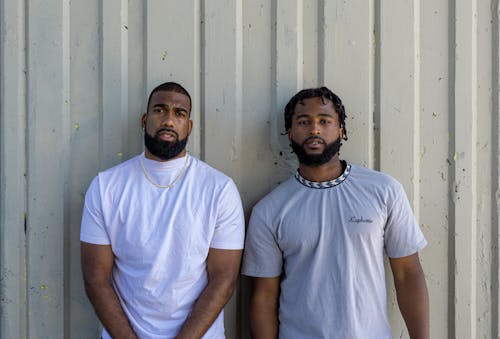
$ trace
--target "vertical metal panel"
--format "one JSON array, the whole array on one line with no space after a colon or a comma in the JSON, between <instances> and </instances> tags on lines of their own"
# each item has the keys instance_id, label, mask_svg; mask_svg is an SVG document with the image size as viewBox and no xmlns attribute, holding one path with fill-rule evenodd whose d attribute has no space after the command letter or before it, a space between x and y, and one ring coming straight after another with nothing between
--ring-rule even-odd
<instances>
[{"instance_id":1,"label":"vertical metal panel","mask_svg":"<svg viewBox=\"0 0 500 339\"><path fill-rule=\"evenodd\" d=\"M273 7L275 27L273 41L273 86L275 112L281 112L291 96L295 94L298 90L303 88L303 57L302 53L303 41L302 30L303 26L302 17L303 5L302 0L289 1L285 0L276 0ZM282 114L271 116L270 144L274 155L277 160L277 167L274 175L277 181L281 180L290 174L296 166L295 158L289 151L289 142L287 137L280 134L284 131L284 119Z\"/></svg>"},{"instance_id":2,"label":"vertical metal panel","mask_svg":"<svg viewBox=\"0 0 500 339\"><path fill-rule=\"evenodd\" d=\"M242 0L218 0L204 3L204 33L203 40L205 44L203 64L204 68L203 89L204 87L203 126L202 153L206 161L229 175L237 182L242 175L239 160L243 153L243 145L241 141L242 127L242 6ZM239 335L236 325L240 316L238 312L238 292L225 307L226 336L234 338ZM220 20L221 16L227 20Z\"/></svg>"},{"instance_id":3,"label":"vertical metal panel","mask_svg":"<svg viewBox=\"0 0 500 339\"><path fill-rule=\"evenodd\" d=\"M30 1L28 8L28 131L28 186L27 253L29 257L27 265L28 321L28 337L62 338L64 334L65 317L64 300L67 287L64 283L66 250L65 243L68 200L68 190L69 117L69 1Z\"/></svg>"},{"instance_id":4,"label":"vertical metal panel","mask_svg":"<svg viewBox=\"0 0 500 339\"><path fill-rule=\"evenodd\" d=\"M254 203L275 185L274 178L268 173L273 173L280 155L269 151L269 136L273 133L284 131L283 123L276 126L277 130L271 127L271 120L282 116L283 108L276 107L273 102L274 95L273 91L275 87L272 80L274 76L272 71L273 63L273 57L270 51L273 41L273 7L272 2L264 0L259 1L243 1L243 45L242 118L242 144L247 145L252 145L252 151L245 151L245 156L239 159L241 166L247 169L252 169L252 175L244 175L239 178L240 192L245 203L246 211L249 212ZM255 178L259 178L259 185L255 184Z\"/></svg>"},{"instance_id":5,"label":"vertical metal panel","mask_svg":"<svg viewBox=\"0 0 500 339\"><path fill-rule=\"evenodd\" d=\"M301 19L300 17L301 27L301 32L298 34L302 34L301 43L302 43L301 50L302 58L303 62L302 67L302 87L307 88L316 87L318 83L318 78L319 74L318 69L319 52L320 52L319 46L321 43L318 38L321 22L318 20L319 12L321 5L320 1L302 1Z\"/></svg>"},{"instance_id":6,"label":"vertical metal panel","mask_svg":"<svg viewBox=\"0 0 500 339\"><path fill-rule=\"evenodd\" d=\"M322 1L321 22L323 22L321 34L322 40L321 48L323 52L318 62L321 68L320 83L327 86L339 95L345 104L348 118L346 124L349 140L342 146L342 155L354 162L373 168L374 164L374 102L374 77L375 73L374 64L375 47L374 30L374 1L367 1L359 0L346 2L336 1Z\"/></svg>"},{"instance_id":7,"label":"vertical metal panel","mask_svg":"<svg viewBox=\"0 0 500 339\"><path fill-rule=\"evenodd\" d=\"M102 55L100 47L102 38L100 34L102 28L101 21L101 9L100 0L81 2L72 2L70 8L70 98L70 130L69 179L67 195L69 202L67 209L67 231L66 240L67 254L65 258L65 272L64 282L69 294L65 298L65 311L67 315L64 338L100 338L100 326L84 291L81 275L79 238L80 232L80 225L84 195L91 179L96 175L96 171L104 166L100 161L100 139L99 135L102 106L102 90L101 65ZM118 136L127 135L125 130ZM121 128L113 125L113 129L119 130Z\"/></svg>"},{"instance_id":8,"label":"vertical metal panel","mask_svg":"<svg viewBox=\"0 0 500 339\"><path fill-rule=\"evenodd\" d=\"M146 24L146 65L145 70L147 91L146 96L156 85L169 80L179 82L190 92L193 108L191 113L194 124L193 132L190 138L189 147L190 152L199 157L201 150L201 138L200 131L202 124L200 112L201 108L200 96L201 92L200 71L200 59L202 44L200 40L200 0L179 1L171 0L154 0L146 2L146 13L147 17ZM233 18L232 14L227 19Z\"/></svg>"},{"instance_id":9,"label":"vertical metal panel","mask_svg":"<svg viewBox=\"0 0 500 339\"><path fill-rule=\"evenodd\" d=\"M419 123L419 89L418 85L420 68L419 69L420 47L419 26L420 22L419 11L419 2L394 0L381 3L380 17L381 27L380 35L381 53L379 62L381 70L380 87L380 109L381 115L380 130L380 169L396 176L402 183L405 188L416 214L418 215L419 144L420 138Z\"/></svg>"},{"instance_id":10,"label":"vertical metal panel","mask_svg":"<svg viewBox=\"0 0 500 339\"><path fill-rule=\"evenodd\" d=\"M448 98L450 93L449 82L449 22L449 0L422 1L421 10L421 21L420 28L421 34L420 67L421 71L419 84L421 97L420 104L420 128L421 134L419 151L420 163L420 208L419 223L428 241L428 245L420 255L425 272L430 298L431 338L450 338L447 326L438 326L434 324L448 324L448 294L443 292L447 290L449 285L448 260L449 247L448 238L450 232L448 211L450 178L449 173L450 163L450 142L449 120L453 113L450 111Z\"/></svg>"},{"instance_id":11,"label":"vertical metal panel","mask_svg":"<svg viewBox=\"0 0 500 339\"><path fill-rule=\"evenodd\" d=\"M380 75L380 99L380 169L395 176L404 186L417 218L419 217L420 144L420 90L419 86L420 68L420 3L411 1L396 1L381 2L380 9ZM389 314L394 336L403 336L406 330L399 312L392 283L392 275L387 273L387 281L389 288Z\"/></svg>"},{"instance_id":12,"label":"vertical metal panel","mask_svg":"<svg viewBox=\"0 0 500 339\"><path fill-rule=\"evenodd\" d=\"M457 1L455 9L455 59L454 108L455 114L454 129L454 178L452 196L454 207L454 235L455 279L454 293L455 303L455 335L464 338L473 338L476 334L476 321L477 317L476 306L476 292L477 255L476 251L477 243L477 180L476 176L477 146L477 122L478 118L477 85L477 1Z\"/></svg>"},{"instance_id":13,"label":"vertical metal panel","mask_svg":"<svg viewBox=\"0 0 500 339\"><path fill-rule=\"evenodd\" d=\"M388 172L403 183L429 244L421 254L431 298L431 337L436 338L498 337L499 329L499 142L499 1L345 1L341 0L207 1L122 0L75 2L64 0L19 2L0 0L0 336L7 338L79 338L98 337L99 325L83 290L79 262L79 227L84 194L96 172L136 155L143 147L139 120L150 90L161 81L180 81L192 93L194 129L189 146L191 152L232 176L240 189L248 215L254 203L297 168L283 131L283 108L289 98L301 88L325 84L339 94L347 108L349 140L342 147L342 158ZM247 312L248 287L244 284L226 310L227 338L248 337ZM389 311L395 337L408 337L392 291L389 296ZM24 214L27 218L27 236L24 231ZM393 278L388 270L389 289Z\"/></svg>"},{"instance_id":14,"label":"vertical metal panel","mask_svg":"<svg viewBox=\"0 0 500 339\"><path fill-rule=\"evenodd\" d=\"M109 0L101 2L101 16L102 38L101 42L102 64L102 106L100 128L100 158L102 169L107 168L117 164L123 160L124 148L124 141L128 136L123 134L123 131L128 129L128 31L128 0Z\"/></svg>"},{"instance_id":15,"label":"vertical metal panel","mask_svg":"<svg viewBox=\"0 0 500 339\"><path fill-rule=\"evenodd\" d=\"M25 235L26 201L26 166L25 141L26 97L25 28L25 2L0 1L0 338L24 338L26 334L26 268Z\"/></svg>"},{"instance_id":16,"label":"vertical metal panel","mask_svg":"<svg viewBox=\"0 0 500 339\"><path fill-rule=\"evenodd\" d=\"M499 301L500 289L499 279L500 273L500 266L499 262L500 254L500 220L499 216L500 210L500 119L499 115L500 107L500 67L499 63L500 51L500 10L499 1L494 1L491 6L492 12L492 108L491 112L492 118L491 130L492 136L492 158L493 158L491 170L492 198L492 233L491 231L493 247L492 245L492 279L490 283L491 289L492 310L491 337L498 337L500 333L500 305Z\"/></svg>"},{"instance_id":17,"label":"vertical metal panel","mask_svg":"<svg viewBox=\"0 0 500 339\"><path fill-rule=\"evenodd\" d=\"M128 19L128 24L126 28L128 35L128 101L128 130L126 134L128 137L126 140L127 145L124 158L128 158L141 152L143 148L143 135L140 120L141 115L146 109L146 73L146 55L145 51L147 46L146 25L143 20L146 18L146 6L151 1L135 0L129 0ZM193 143L198 144L196 138ZM198 98L192 98L194 101Z\"/></svg>"},{"instance_id":18,"label":"vertical metal panel","mask_svg":"<svg viewBox=\"0 0 500 339\"><path fill-rule=\"evenodd\" d=\"M242 141L243 145L252 145L251 148L244 146L244 155L239 160L240 166L246 169L238 179L237 183L244 203L245 212L248 217L254 203L276 185L275 176L270 174L275 172L280 156L269 151L269 140L271 133L271 120L282 115L282 108L278 109L273 102L274 95L273 91L275 87L272 80L274 76L272 71L273 63L273 57L270 51L273 41L273 2L267 0L243 1L243 44L242 121ZM250 338L248 327L248 304L250 288L249 279L242 277L239 333L241 338ZM278 125L279 131L284 131L283 125Z\"/></svg>"},{"instance_id":19,"label":"vertical metal panel","mask_svg":"<svg viewBox=\"0 0 500 339\"><path fill-rule=\"evenodd\" d=\"M492 336L492 290L489 285L493 278L492 272L495 268L493 264L493 228L492 191L494 187L490 170L493 164L492 147L494 137L491 127L493 122L492 115L492 57L492 16L491 3L478 0L477 7L476 32L477 36L476 51L477 93L476 105L477 115L477 125L475 142L472 146L476 148L476 156L473 160L475 169L472 169L472 174L476 178L476 223L477 227L476 238L476 263L477 271L475 280L476 300L476 317L472 319L476 322L475 338L482 338ZM481 175L483 167L487 169L485 175Z\"/></svg>"}]
</instances>

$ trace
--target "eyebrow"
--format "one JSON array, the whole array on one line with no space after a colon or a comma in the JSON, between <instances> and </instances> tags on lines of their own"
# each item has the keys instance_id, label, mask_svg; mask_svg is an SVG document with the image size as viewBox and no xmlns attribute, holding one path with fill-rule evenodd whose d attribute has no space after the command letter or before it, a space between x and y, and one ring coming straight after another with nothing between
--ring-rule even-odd
<instances>
[{"instance_id":1,"label":"eyebrow","mask_svg":"<svg viewBox=\"0 0 500 339\"><path fill-rule=\"evenodd\" d=\"M297 119L305 117L309 117L312 115L310 114L303 113L301 114L295 115L296 120ZM326 117L333 118L334 115L327 113L319 113L318 116L322 117Z\"/></svg>"},{"instance_id":2,"label":"eyebrow","mask_svg":"<svg viewBox=\"0 0 500 339\"><path fill-rule=\"evenodd\" d=\"M152 108L159 107L163 108L168 107L170 106L166 104L156 104L152 106ZM183 106L178 106L174 105L175 108L178 109L183 110L187 112L189 111L188 109Z\"/></svg>"}]
</instances>

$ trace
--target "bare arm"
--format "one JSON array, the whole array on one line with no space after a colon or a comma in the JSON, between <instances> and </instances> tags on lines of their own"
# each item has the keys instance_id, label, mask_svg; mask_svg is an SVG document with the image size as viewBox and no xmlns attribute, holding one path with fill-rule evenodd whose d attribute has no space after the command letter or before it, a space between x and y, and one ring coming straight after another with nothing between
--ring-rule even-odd
<instances>
[{"instance_id":1,"label":"bare arm","mask_svg":"<svg viewBox=\"0 0 500 339\"><path fill-rule=\"evenodd\" d=\"M410 338L415 339L429 339L430 335L429 330L429 302L428 293L424 276L419 260L418 253L402 258L391 258L390 263L393 274L399 307L409 332Z\"/></svg>"},{"instance_id":2,"label":"bare arm","mask_svg":"<svg viewBox=\"0 0 500 339\"><path fill-rule=\"evenodd\" d=\"M260 339L273 339L278 338L278 304L280 289L280 277L275 277L273 278L254 278L253 281L254 286L250 304L250 325L252 337Z\"/></svg>"},{"instance_id":3,"label":"bare arm","mask_svg":"<svg viewBox=\"0 0 500 339\"><path fill-rule=\"evenodd\" d=\"M238 277L241 258L242 250L224 250L211 248L208 255L207 262L208 281L207 285L198 298L189 316L185 322L176 338L178 339L197 338L201 338L206 332L217 318L221 311L232 295Z\"/></svg>"},{"instance_id":4,"label":"bare arm","mask_svg":"<svg viewBox=\"0 0 500 339\"><path fill-rule=\"evenodd\" d=\"M101 322L108 332L113 338L124 338L128 339L137 338L123 310L116 294L111 284L111 274L114 261L114 257L110 245L97 245L84 242L81 242L81 258L83 275L86 293L94 307L95 311Z\"/></svg>"}]
</instances>

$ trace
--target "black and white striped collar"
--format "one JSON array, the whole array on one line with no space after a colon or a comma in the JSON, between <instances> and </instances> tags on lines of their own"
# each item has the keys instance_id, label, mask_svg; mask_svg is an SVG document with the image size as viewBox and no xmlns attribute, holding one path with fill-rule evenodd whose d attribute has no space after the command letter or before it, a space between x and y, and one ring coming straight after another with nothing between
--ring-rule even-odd
<instances>
[{"instance_id":1,"label":"black and white striped collar","mask_svg":"<svg viewBox=\"0 0 500 339\"><path fill-rule=\"evenodd\" d=\"M310 181L306 179L301 176L298 170L295 174L295 178L303 185L310 188L319 189L324 189L334 187L338 185L344 181L348 176L350 173L351 169L351 165L347 163L344 171L341 176L338 177L329 181L318 182Z\"/></svg>"}]
</instances>

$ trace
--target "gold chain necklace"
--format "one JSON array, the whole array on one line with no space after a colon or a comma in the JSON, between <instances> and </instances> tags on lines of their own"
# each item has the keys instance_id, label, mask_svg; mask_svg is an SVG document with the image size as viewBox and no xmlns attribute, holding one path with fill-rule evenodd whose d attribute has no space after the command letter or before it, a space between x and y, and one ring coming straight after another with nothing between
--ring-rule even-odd
<instances>
[{"instance_id":1,"label":"gold chain necklace","mask_svg":"<svg viewBox=\"0 0 500 339\"><path fill-rule=\"evenodd\" d=\"M181 178L185 171L187 167L188 161L189 156L186 153L186 159L182 168L179 173L171 183L167 185L160 185L153 180L148 173L144 165L142 157L140 159L141 166L144 174L147 180L156 187L161 188L170 188Z\"/></svg>"}]
</instances>

